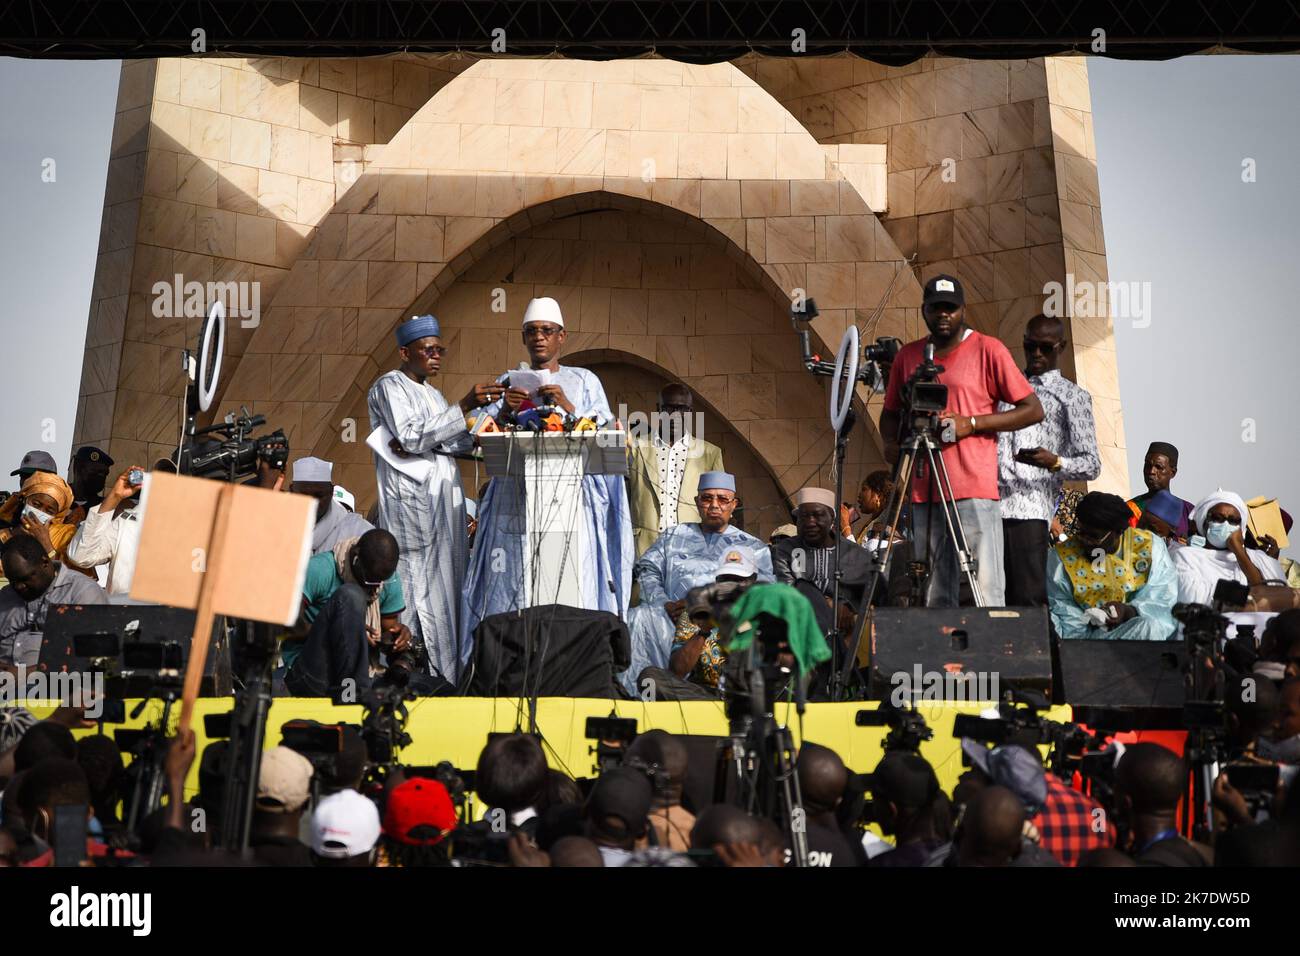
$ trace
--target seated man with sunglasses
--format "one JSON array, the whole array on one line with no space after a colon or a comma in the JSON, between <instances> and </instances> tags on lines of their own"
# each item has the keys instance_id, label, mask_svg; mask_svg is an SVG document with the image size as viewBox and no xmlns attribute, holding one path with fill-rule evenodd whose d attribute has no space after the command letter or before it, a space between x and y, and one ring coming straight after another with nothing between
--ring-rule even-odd
<instances>
[{"instance_id":1,"label":"seated man with sunglasses","mask_svg":"<svg viewBox=\"0 0 1300 956\"><path fill-rule=\"evenodd\" d=\"M1045 571L1051 524L1062 496L1064 481L1088 481L1098 477L1101 468L1090 393L1062 376L1057 365L1066 342L1064 321L1040 314L1029 320L1023 338L1026 377L1045 413L1042 421L1017 431L998 433L1000 507L1004 538L1005 601L1008 606L1044 606L1048 603Z\"/></svg>"},{"instance_id":2,"label":"seated man with sunglasses","mask_svg":"<svg viewBox=\"0 0 1300 956\"><path fill-rule=\"evenodd\" d=\"M1075 533L1048 551L1046 568L1048 601L1052 623L1061 639L1168 640L1175 637L1176 623L1171 612L1178 595L1178 575L1163 542L1151 531L1128 526L1131 512L1122 497L1093 491L1084 497L1076 508Z\"/></svg>"},{"instance_id":3,"label":"seated man with sunglasses","mask_svg":"<svg viewBox=\"0 0 1300 956\"><path fill-rule=\"evenodd\" d=\"M308 561L300 619L291 638L284 641L280 652L286 665L285 686L293 696L334 696L351 691L355 702L371 685L380 650L384 650L387 665L408 663L411 632L398 619L406 604L397 572L399 554L396 540L390 532L377 528L357 538L342 540L331 550L316 555Z\"/></svg>"}]
</instances>

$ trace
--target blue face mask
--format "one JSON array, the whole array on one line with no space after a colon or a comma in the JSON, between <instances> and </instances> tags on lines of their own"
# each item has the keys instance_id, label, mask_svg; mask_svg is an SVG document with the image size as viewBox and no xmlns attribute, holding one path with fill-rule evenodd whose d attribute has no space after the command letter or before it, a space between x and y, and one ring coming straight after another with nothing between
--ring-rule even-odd
<instances>
[{"instance_id":1,"label":"blue face mask","mask_svg":"<svg viewBox=\"0 0 1300 956\"><path fill-rule=\"evenodd\" d=\"M1205 529L1206 538L1211 547L1218 549L1225 548L1229 539L1237 528L1224 521L1207 521Z\"/></svg>"}]
</instances>

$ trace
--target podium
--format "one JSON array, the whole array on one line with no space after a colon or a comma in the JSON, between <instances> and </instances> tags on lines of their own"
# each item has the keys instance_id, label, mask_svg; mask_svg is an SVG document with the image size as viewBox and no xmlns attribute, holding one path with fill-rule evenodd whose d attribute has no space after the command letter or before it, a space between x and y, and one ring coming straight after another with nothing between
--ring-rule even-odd
<instances>
[{"instance_id":1,"label":"podium","mask_svg":"<svg viewBox=\"0 0 1300 956\"><path fill-rule=\"evenodd\" d=\"M627 474L626 433L619 429L577 432L504 432L479 435L487 475L494 478L509 477L519 479L524 516L524 575L522 608L556 604L579 608L588 606L583 595L584 577L592 577L591 554L594 546L584 512L588 506L583 493L583 478L588 475Z\"/></svg>"}]
</instances>

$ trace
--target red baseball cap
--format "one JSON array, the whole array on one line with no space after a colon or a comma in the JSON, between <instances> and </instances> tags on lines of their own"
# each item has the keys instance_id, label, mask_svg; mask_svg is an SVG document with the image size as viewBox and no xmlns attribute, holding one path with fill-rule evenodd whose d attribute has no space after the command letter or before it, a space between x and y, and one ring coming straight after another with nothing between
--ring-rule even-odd
<instances>
[{"instance_id":1,"label":"red baseball cap","mask_svg":"<svg viewBox=\"0 0 1300 956\"><path fill-rule=\"evenodd\" d=\"M433 845L441 841L447 833L457 826L458 820L454 806L446 788L437 781L419 777L409 779L392 790L387 799L383 822L383 832L392 839L411 845ZM429 826L439 831L436 837L414 838L409 835L412 830L421 826Z\"/></svg>"}]
</instances>

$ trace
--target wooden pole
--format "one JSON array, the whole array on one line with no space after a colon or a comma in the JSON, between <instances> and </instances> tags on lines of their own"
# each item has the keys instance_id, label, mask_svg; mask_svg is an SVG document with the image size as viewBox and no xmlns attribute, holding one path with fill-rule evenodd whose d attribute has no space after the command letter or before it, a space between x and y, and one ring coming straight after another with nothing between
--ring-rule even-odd
<instances>
[{"instance_id":1,"label":"wooden pole","mask_svg":"<svg viewBox=\"0 0 1300 956\"><path fill-rule=\"evenodd\" d=\"M183 687L179 728L180 732L190 728L195 701L200 689L214 622L213 600L218 583L219 557L227 531L235 489L234 485L228 483L223 485L217 502L212 531L204 561L204 568L196 610L196 615Z\"/></svg>"}]
</instances>

